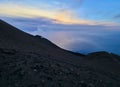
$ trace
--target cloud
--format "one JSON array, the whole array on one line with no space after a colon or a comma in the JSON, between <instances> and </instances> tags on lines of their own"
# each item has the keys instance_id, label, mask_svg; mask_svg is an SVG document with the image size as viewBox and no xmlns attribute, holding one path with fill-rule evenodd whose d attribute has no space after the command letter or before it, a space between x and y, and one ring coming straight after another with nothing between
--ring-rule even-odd
<instances>
[{"instance_id":1,"label":"cloud","mask_svg":"<svg viewBox=\"0 0 120 87\"><path fill-rule=\"evenodd\" d=\"M71 30L63 28L66 26L62 26L61 29L62 30L58 29L57 28L59 28L59 26L54 28L53 30L50 29L52 28L47 27L43 29L38 29L35 31L30 33L35 35L37 35L35 34L41 35L46 38L50 40L59 46L65 49L66 49L82 53L87 53L95 51L106 51L119 53L118 47L120 46L120 42L119 40L120 34L119 36L120 31L117 31L113 29L111 30L106 29L103 27L100 28L96 26L93 30L92 27L89 27L85 28L85 25L82 30L79 24L79 31L78 29L76 30L77 27L72 27L68 25L70 29ZM54 30L54 29L56 28L56 30ZM52 26L54 26L53 24ZM115 43L112 43L113 42Z\"/></svg>"},{"instance_id":2,"label":"cloud","mask_svg":"<svg viewBox=\"0 0 120 87\"><path fill-rule=\"evenodd\" d=\"M54 19L55 19L54 23L67 24L82 24L95 25L95 22L87 20L83 20L76 18L74 13L71 11L63 9L61 9L57 11L55 16Z\"/></svg>"},{"instance_id":3,"label":"cloud","mask_svg":"<svg viewBox=\"0 0 120 87\"><path fill-rule=\"evenodd\" d=\"M20 29L22 29L27 32L31 32L36 31L39 29L45 31L59 31L74 32L81 32L81 34L88 34L88 35L90 34L90 36L94 34L94 35L96 34L98 35L102 33L107 33L108 29L110 33L111 30L120 31L120 26L112 26L96 25L80 24L67 24L55 23L53 22L54 20L47 18L44 17L32 18L16 17L10 18L12 17L2 17L1 19L5 20L9 23L15 26ZM94 32L99 31L99 33L96 33ZM83 32L83 31L87 31L87 32ZM87 33L88 31L91 33ZM103 31L105 32L102 32Z\"/></svg>"},{"instance_id":4,"label":"cloud","mask_svg":"<svg viewBox=\"0 0 120 87\"><path fill-rule=\"evenodd\" d=\"M56 24L52 22L54 21L44 17L34 18L24 18L20 17L16 18L11 18L11 17L9 18L3 18L1 19L8 21L6 22L10 23L20 29L24 30L26 32L30 33L34 35L40 35L50 40L59 46L65 49L66 49L79 52L82 53L88 53L94 51L101 51L105 50L106 51L120 53L119 49L120 45L119 36L120 38L120 26L111 26L95 25L71 24Z\"/></svg>"},{"instance_id":5,"label":"cloud","mask_svg":"<svg viewBox=\"0 0 120 87\"><path fill-rule=\"evenodd\" d=\"M74 12L70 10L66 9L58 9L53 11L52 9L52 11L43 9L32 8L30 7L17 5L9 4L0 4L1 8L0 6L0 15L5 16L5 15L9 17L17 17L32 18L37 18L42 17L47 18L53 20L52 22L54 23L63 24L80 24L95 25L103 25L108 26L112 25L110 26L116 25L115 23L107 22L99 22L88 20L81 19L76 17Z\"/></svg>"},{"instance_id":6,"label":"cloud","mask_svg":"<svg viewBox=\"0 0 120 87\"><path fill-rule=\"evenodd\" d=\"M120 18L120 14L118 14L114 16L115 19Z\"/></svg>"},{"instance_id":7,"label":"cloud","mask_svg":"<svg viewBox=\"0 0 120 87\"><path fill-rule=\"evenodd\" d=\"M37 9L29 7L22 6L9 4L8 5L6 4L1 4L0 6L1 6L0 10L0 14L2 15L6 15L16 17L26 17L29 18L42 16L41 17L53 18L54 13L52 12L47 11L42 9Z\"/></svg>"}]
</instances>

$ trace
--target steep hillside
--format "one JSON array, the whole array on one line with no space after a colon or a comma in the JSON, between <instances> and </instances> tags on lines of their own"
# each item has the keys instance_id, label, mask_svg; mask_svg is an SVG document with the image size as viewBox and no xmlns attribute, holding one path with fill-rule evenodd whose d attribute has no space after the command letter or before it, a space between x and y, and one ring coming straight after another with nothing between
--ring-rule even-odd
<instances>
[{"instance_id":1,"label":"steep hillside","mask_svg":"<svg viewBox=\"0 0 120 87\"><path fill-rule=\"evenodd\" d=\"M99 52L89 53L88 55L84 55L82 54L69 51L62 49L54 44L50 41L42 37L37 35L35 36L28 34L1 20L0 21L0 87L120 87L120 56L111 53L105 52Z\"/></svg>"}]
</instances>

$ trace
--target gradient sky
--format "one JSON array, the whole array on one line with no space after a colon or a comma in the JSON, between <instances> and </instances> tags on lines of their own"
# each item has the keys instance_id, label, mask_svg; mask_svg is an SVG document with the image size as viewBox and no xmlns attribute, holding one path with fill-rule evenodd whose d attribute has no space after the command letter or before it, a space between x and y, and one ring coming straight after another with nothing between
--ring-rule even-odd
<instances>
[{"instance_id":1,"label":"gradient sky","mask_svg":"<svg viewBox=\"0 0 120 87\"><path fill-rule=\"evenodd\" d=\"M76 52L87 53L95 51L105 51L112 52L118 54L120 54L120 48L119 50L120 44L120 38L119 40L120 34L120 0L70 0L0 0L0 19L4 20L22 30L32 34L35 35L37 34L47 38L58 45L59 46L66 49L71 50Z\"/></svg>"}]
</instances>

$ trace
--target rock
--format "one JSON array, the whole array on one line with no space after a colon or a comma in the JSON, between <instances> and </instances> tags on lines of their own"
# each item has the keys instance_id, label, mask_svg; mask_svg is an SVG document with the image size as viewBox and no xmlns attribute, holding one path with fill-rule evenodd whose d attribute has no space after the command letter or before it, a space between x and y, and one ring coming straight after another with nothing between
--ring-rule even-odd
<instances>
[{"instance_id":1,"label":"rock","mask_svg":"<svg viewBox=\"0 0 120 87\"><path fill-rule=\"evenodd\" d=\"M87 84L83 81L80 82L81 87L87 87Z\"/></svg>"},{"instance_id":2,"label":"rock","mask_svg":"<svg viewBox=\"0 0 120 87\"><path fill-rule=\"evenodd\" d=\"M0 49L1 52L5 54L13 55L17 53L18 52L14 49Z\"/></svg>"},{"instance_id":3,"label":"rock","mask_svg":"<svg viewBox=\"0 0 120 87\"><path fill-rule=\"evenodd\" d=\"M90 83L89 82L88 87L94 87L94 84Z\"/></svg>"}]
</instances>

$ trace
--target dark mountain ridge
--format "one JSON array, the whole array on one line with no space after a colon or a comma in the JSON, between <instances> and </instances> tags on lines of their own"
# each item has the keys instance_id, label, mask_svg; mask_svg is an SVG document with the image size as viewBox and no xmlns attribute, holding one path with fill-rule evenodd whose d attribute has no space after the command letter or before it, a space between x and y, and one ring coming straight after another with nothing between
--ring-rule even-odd
<instances>
[{"instance_id":1,"label":"dark mountain ridge","mask_svg":"<svg viewBox=\"0 0 120 87\"><path fill-rule=\"evenodd\" d=\"M103 52L98 52L90 53L86 55L69 51L62 49L50 41L38 35L34 36L24 32L5 22L1 20L0 21L0 87L120 87L120 56L110 53L102 51Z\"/></svg>"}]
</instances>

